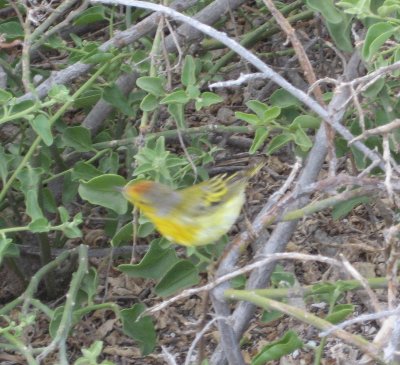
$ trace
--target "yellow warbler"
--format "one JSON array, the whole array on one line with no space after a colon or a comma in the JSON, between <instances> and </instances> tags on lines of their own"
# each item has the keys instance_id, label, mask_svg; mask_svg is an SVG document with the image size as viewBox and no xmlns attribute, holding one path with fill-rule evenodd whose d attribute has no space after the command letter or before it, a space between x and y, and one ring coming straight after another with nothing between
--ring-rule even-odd
<instances>
[{"instance_id":1,"label":"yellow warbler","mask_svg":"<svg viewBox=\"0 0 400 365\"><path fill-rule=\"evenodd\" d=\"M226 174L218 175L210 179L190 187L179 190L174 190L163 184L152 181L141 181L126 185L122 191L126 199L132 203L142 211L155 226L160 233L170 241L186 246L197 246L204 245L214 242L224 234L228 232L238 217L245 200L245 190L248 180L266 164L262 162L249 169L229 176Z\"/></svg>"}]
</instances>

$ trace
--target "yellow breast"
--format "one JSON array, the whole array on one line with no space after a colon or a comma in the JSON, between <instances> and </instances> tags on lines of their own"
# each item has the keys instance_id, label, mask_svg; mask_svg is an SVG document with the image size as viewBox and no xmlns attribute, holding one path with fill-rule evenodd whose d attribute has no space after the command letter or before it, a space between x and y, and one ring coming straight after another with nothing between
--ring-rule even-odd
<instances>
[{"instance_id":1,"label":"yellow breast","mask_svg":"<svg viewBox=\"0 0 400 365\"><path fill-rule=\"evenodd\" d=\"M143 209L144 213L153 223L157 229L164 237L173 242L186 246L197 246L206 245L215 242L223 235L228 232L238 217L245 198L244 191L243 191L224 202L222 206L216 208L194 217L187 215L180 215L176 212L172 212L167 216L158 216L154 211Z\"/></svg>"}]
</instances>

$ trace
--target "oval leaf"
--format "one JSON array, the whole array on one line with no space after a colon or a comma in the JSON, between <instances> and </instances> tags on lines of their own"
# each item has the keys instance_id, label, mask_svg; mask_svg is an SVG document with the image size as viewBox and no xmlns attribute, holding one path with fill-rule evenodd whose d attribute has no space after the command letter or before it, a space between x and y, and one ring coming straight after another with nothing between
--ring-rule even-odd
<instances>
[{"instance_id":1,"label":"oval leaf","mask_svg":"<svg viewBox=\"0 0 400 365\"><path fill-rule=\"evenodd\" d=\"M287 331L282 338L267 345L252 359L251 365L263 365L272 360L277 360L286 355L290 354L295 350L303 346L302 342L294 331Z\"/></svg>"},{"instance_id":2,"label":"oval leaf","mask_svg":"<svg viewBox=\"0 0 400 365\"><path fill-rule=\"evenodd\" d=\"M141 350L142 355L147 355L153 351L156 341L156 334L154 326L151 317L147 316L138 319L139 315L145 310L145 306L142 304L135 304L132 308L128 309L124 309L120 311L121 318L123 326L124 333L137 341Z\"/></svg>"},{"instance_id":3,"label":"oval leaf","mask_svg":"<svg viewBox=\"0 0 400 365\"><path fill-rule=\"evenodd\" d=\"M183 104L187 103L190 99L189 97L184 90L178 90L169 94L163 98L160 102L162 104L172 104L176 103Z\"/></svg>"},{"instance_id":4,"label":"oval leaf","mask_svg":"<svg viewBox=\"0 0 400 365\"><path fill-rule=\"evenodd\" d=\"M262 146L269 134L269 130L268 130L264 127L258 127L255 132L255 136L253 140L252 146L250 148L249 153L252 154L253 154Z\"/></svg>"},{"instance_id":5,"label":"oval leaf","mask_svg":"<svg viewBox=\"0 0 400 365\"><path fill-rule=\"evenodd\" d=\"M386 22L374 23L369 29L368 29L362 51L362 55L365 60L370 60L376 53L379 49L394 33L395 29L390 23Z\"/></svg>"},{"instance_id":6,"label":"oval leaf","mask_svg":"<svg viewBox=\"0 0 400 365\"><path fill-rule=\"evenodd\" d=\"M293 139L292 135L288 134L282 134L273 138L270 143L269 143L267 148L266 151L267 154L272 154L286 144L293 140Z\"/></svg>"},{"instance_id":7,"label":"oval leaf","mask_svg":"<svg viewBox=\"0 0 400 365\"><path fill-rule=\"evenodd\" d=\"M137 86L151 94L155 96L160 97L165 95L164 86L164 81L160 78L158 77L145 76L138 78L136 82Z\"/></svg>"},{"instance_id":8,"label":"oval leaf","mask_svg":"<svg viewBox=\"0 0 400 365\"><path fill-rule=\"evenodd\" d=\"M118 266L118 269L122 272L131 277L138 277L154 279L159 279L165 275L171 267L176 264L179 260L176 255L176 252L170 247L162 248L158 239L157 241L153 241L148 251L141 261L137 264L123 264Z\"/></svg>"},{"instance_id":9,"label":"oval leaf","mask_svg":"<svg viewBox=\"0 0 400 365\"><path fill-rule=\"evenodd\" d=\"M100 205L113 210L118 214L124 214L127 210L127 202L120 191L119 192L116 188L124 186L126 183L124 178L118 175L109 174L93 178L87 182L81 181L79 185L78 191L82 199L86 200L93 204Z\"/></svg>"},{"instance_id":10,"label":"oval leaf","mask_svg":"<svg viewBox=\"0 0 400 365\"><path fill-rule=\"evenodd\" d=\"M184 64L182 72L181 80L183 85L187 86L194 85L196 82L196 68L194 60L192 56L190 55L186 55L185 57Z\"/></svg>"},{"instance_id":11,"label":"oval leaf","mask_svg":"<svg viewBox=\"0 0 400 365\"><path fill-rule=\"evenodd\" d=\"M91 137L89 129L85 128L81 126L76 126L74 127L70 127L66 128L62 136L63 141L66 146L74 148L77 152L86 152L92 150L92 144Z\"/></svg>"},{"instance_id":12,"label":"oval leaf","mask_svg":"<svg viewBox=\"0 0 400 365\"><path fill-rule=\"evenodd\" d=\"M53 141L53 137L51 131L51 126L49 120L45 115L41 114L39 114L30 122L32 127L37 134L41 137L44 143L48 146L52 145Z\"/></svg>"},{"instance_id":13,"label":"oval leaf","mask_svg":"<svg viewBox=\"0 0 400 365\"><path fill-rule=\"evenodd\" d=\"M140 104L140 109L143 111L149 112L155 110L158 106L159 104L158 99L155 95L151 94L147 94L142 100Z\"/></svg>"},{"instance_id":14,"label":"oval leaf","mask_svg":"<svg viewBox=\"0 0 400 365\"><path fill-rule=\"evenodd\" d=\"M171 295L176 292L183 289L199 283L200 279L198 274L198 270L190 261L186 260L180 260L168 271L155 288L156 293L161 296L167 296Z\"/></svg>"}]
</instances>

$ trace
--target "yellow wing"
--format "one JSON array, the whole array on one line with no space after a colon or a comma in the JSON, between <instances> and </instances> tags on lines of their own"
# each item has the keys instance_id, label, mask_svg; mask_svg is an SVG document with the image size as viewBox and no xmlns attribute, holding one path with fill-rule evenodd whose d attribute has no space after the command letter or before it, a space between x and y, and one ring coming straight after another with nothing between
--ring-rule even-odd
<instances>
[{"instance_id":1,"label":"yellow wing","mask_svg":"<svg viewBox=\"0 0 400 365\"><path fill-rule=\"evenodd\" d=\"M257 163L253 168L241 171L229 176L226 174L217 175L210 179L200 183L184 189L180 191L184 197L182 200L183 204L179 208L187 212L188 215L193 216L197 216L207 214L211 214L235 195L243 193L244 190L249 179L257 173L265 164L265 161Z\"/></svg>"}]
</instances>

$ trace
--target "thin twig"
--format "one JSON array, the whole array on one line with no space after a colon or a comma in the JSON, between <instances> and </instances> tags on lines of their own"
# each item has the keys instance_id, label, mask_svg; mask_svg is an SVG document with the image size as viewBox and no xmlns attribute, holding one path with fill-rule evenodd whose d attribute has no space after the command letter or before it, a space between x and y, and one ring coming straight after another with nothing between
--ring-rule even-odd
<instances>
[{"instance_id":1,"label":"thin twig","mask_svg":"<svg viewBox=\"0 0 400 365\"><path fill-rule=\"evenodd\" d=\"M120 4L128 6L134 6L160 12L165 14L185 23L218 40L233 50L242 57L252 64L277 84L286 90L306 105L331 125L340 134L348 141L354 138L347 128L340 124L332 121L333 116L317 102L302 91L292 85L281 76L275 72L260 59L252 53L231 38L227 37L225 33L220 32L211 27L192 18L184 15L168 7L142 1L130 0L92 0L92 2L97 3ZM373 160L382 158L376 152L372 151L360 142L356 142L355 147L361 151L365 156ZM379 165L384 168L383 164ZM398 63L400 68L400 60Z\"/></svg>"},{"instance_id":2,"label":"thin twig","mask_svg":"<svg viewBox=\"0 0 400 365\"><path fill-rule=\"evenodd\" d=\"M269 263L281 260L297 260L322 262L333 266L342 267L342 263L335 259L320 255L311 255L296 253L275 253L277 254L272 254L251 264L246 265L242 268L220 277L213 281L203 286L196 288L187 289L175 296L145 310L141 315L142 317L146 314L152 314L161 310L167 307L173 303L204 291L209 291L222 283L230 280L237 276L244 274Z\"/></svg>"},{"instance_id":3,"label":"thin twig","mask_svg":"<svg viewBox=\"0 0 400 365\"><path fill-rule=\"evenodd\" d=\"M340 254L340 258L346 271L355 279L359 281L367 293L371 302L371 304L375 312L381 312L382 310L381 306L377 297L375 293L371 288L368 282L350 263L345 257L343 254Z\"/></svg>"},{"instance_id":4,"label":"thin twig","mask_svg":"<svg viewBox=\"0 0 400 365\"><path fill-rule=\"evenodd\" d=\"M334 326L328 330L319 333L319 337L324 337L329 335L339 329L342 329L350 325L367 321L372 321L377 320L395 315L399 315L400 313L400 307L398 307L394 310L388 310L370 314L364 314L354 318L344 321L343 322L339 324Z\"/></svg>"}]
</instances>

